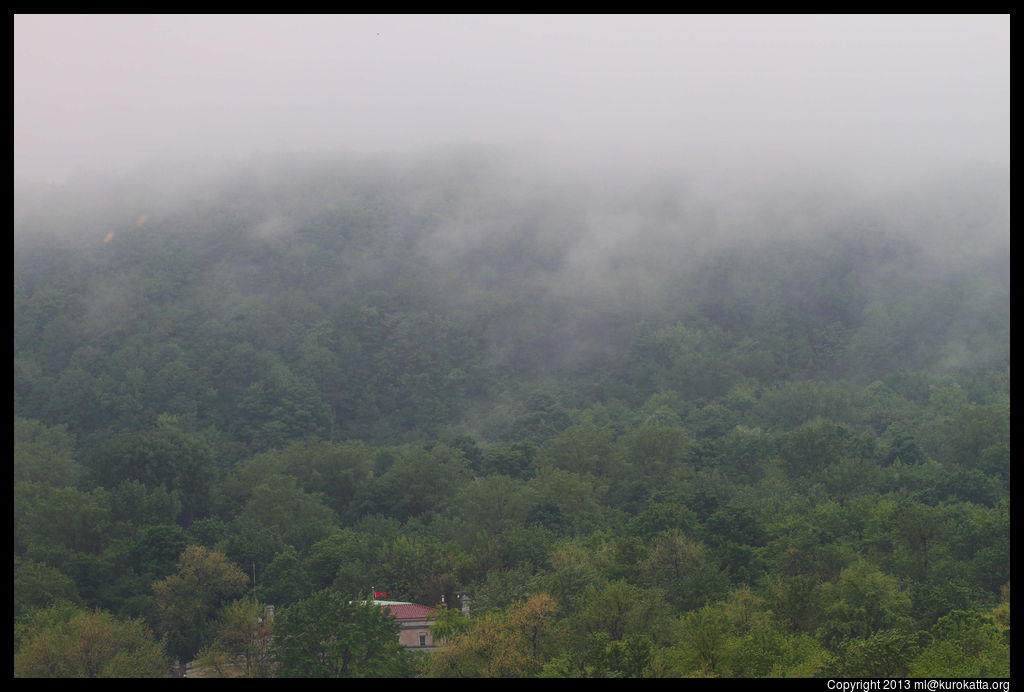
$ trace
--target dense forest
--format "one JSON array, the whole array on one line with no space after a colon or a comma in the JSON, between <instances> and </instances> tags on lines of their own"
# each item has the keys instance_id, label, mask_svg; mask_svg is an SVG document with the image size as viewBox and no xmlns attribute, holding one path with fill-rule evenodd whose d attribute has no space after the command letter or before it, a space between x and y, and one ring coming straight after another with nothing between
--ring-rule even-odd
<instances>
[{"instance_id":1,"label":"dense forest","mask_svg":"<svg viewBox=\"0 0 1024 692\"><path fill-rule=\"evenodd\" d=\"M174 662L200 661L209 674L258 676L745 677L998 677L1009 676L1010 478L1009 170L979 166L875 183L842 175L737 177L684 170L561 171L487 151L465 150L410 156L266 156L214 176L153 169L125 179L16 187L14 245L14 671L17 676L169 676ZM397 645L397 624L364 601L376 590L430 607L470 595L471 612L439 609L434 652L411 652Z\"/></svg>"}]
</instances>

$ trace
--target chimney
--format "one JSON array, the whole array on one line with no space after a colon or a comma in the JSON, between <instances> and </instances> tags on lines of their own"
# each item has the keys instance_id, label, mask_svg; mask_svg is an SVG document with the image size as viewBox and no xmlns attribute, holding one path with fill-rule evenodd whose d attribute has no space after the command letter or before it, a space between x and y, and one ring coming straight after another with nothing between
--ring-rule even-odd
<instances>
[{"instance_id":1,"label":"chimney","mask_svg":"<svg viewBox=\"0 0 1024 692\"><path fill-rule=\"evenodd\" d=\"M459 596L461 603L461 611L464 616L469 617L470 611L469 607L470 597L464 593Z\"/></svg>"}]
</instances>

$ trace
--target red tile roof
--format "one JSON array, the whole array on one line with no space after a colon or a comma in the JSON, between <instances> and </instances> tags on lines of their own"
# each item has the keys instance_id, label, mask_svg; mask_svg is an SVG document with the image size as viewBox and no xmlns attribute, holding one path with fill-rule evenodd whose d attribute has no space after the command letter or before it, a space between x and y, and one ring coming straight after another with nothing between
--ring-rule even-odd
<instances>
[{"instance_id":1,"label":"red tile roof","mask_svg":"<svg viewBox=\"0 0 1024 692\"><path fill-rule=\"evenodd\" d=\"M433 608L415 603L403 603L387 602L389 603L378 603L383 608L389 609L391 613L399 621L412 620L431 619Z\"/></svg>"}]
</instances>

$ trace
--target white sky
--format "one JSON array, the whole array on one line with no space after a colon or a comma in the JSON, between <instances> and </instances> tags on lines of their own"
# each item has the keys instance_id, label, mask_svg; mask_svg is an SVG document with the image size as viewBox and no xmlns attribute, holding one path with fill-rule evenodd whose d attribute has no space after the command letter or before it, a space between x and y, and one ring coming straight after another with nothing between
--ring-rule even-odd
<instances>
[{"instance_id":1,"label":"white sky","mask_svg":"<svg viewBox=\"0 0 1024 692\"><path fill-rule=\"evenodd\" d=\"M1009 162L1009 15L699 16L421 15L15 15L14 129L16 177L48 182L91 173L119 173L155 159L241 157L256 153L311 150L398 151L456 143L535 147L571 157L583 153L658 157L716 156L767 161L801 158L854 161L871 166L966 161Z\"/></svg>"}]
</instances>

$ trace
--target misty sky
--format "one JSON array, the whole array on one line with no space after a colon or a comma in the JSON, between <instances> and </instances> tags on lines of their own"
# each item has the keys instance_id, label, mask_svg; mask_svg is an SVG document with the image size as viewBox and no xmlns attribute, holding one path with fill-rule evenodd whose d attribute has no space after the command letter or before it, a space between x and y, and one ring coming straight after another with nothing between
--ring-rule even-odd
<instances>
[{"instance_id":1,"label":"misty sky","mask_svg":"<svg viewBox=\"0 0 1024 692\"><path fill-rule=\"evenodd\" d=\"M283 151L406 151L455 143L494 145L545 151L556 157L747 160L760 162L809 160L883 167L960 161L1009 162L1009 15L815 16L593 16L515 15L458 16L16 15L14 19L15 176L26 180L55 181L92 173L118 174L152 160L197 158L210 161Z\"/></svg>"}]
</instances>

